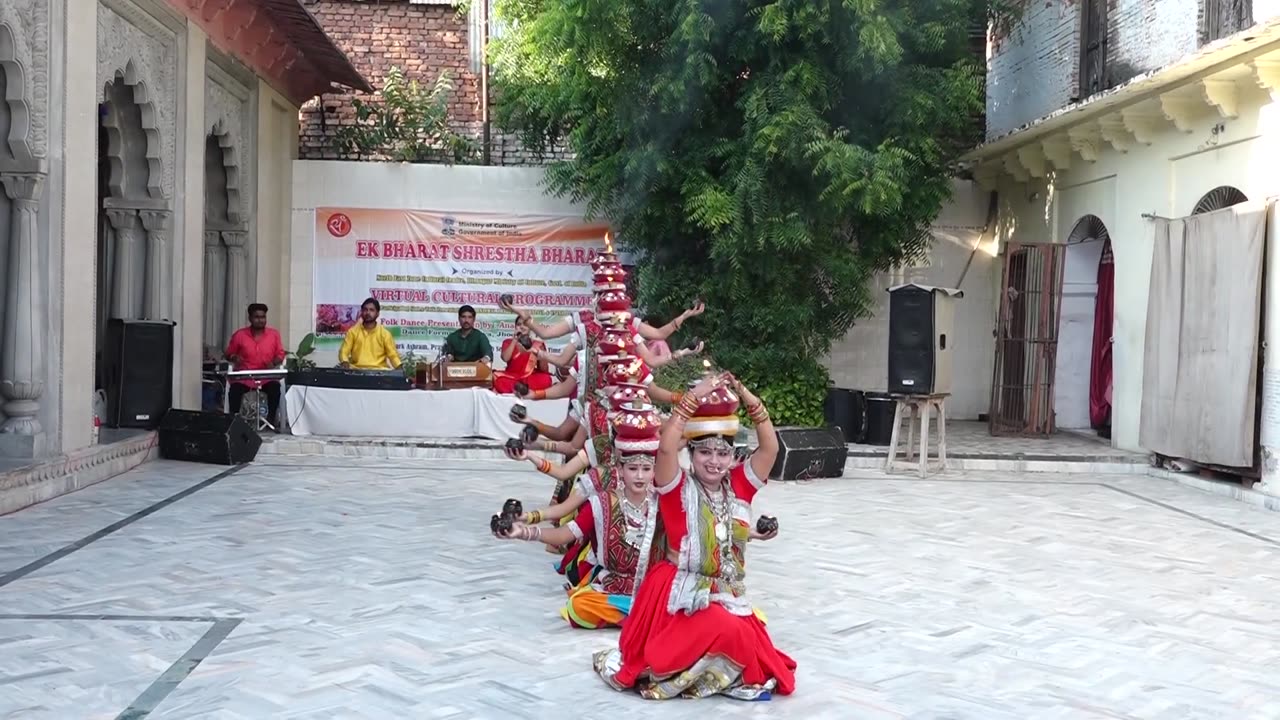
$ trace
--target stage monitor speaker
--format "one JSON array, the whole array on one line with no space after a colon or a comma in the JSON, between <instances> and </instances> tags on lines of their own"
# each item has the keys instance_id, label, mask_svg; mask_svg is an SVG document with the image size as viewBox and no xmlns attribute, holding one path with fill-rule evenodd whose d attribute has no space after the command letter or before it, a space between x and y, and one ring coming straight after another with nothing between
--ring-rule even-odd
<instances>
[{"instance_id":1,"label":"stage monitor speaker","mask_svg":"<svg viewBox=\"0 0 1280 720\"><path fill-rule=\"evenodd\" d=\"M174 323L167 321L123 320L114 318L109 320L102 357L102 372L107 398L107 417L102 420L106 427L155 429L172 404Z\"/></svg>"},{"instance_id":2,"label":"stage monitor speaker","mask_svg":"<svg viewBox=\"0 0 1280 720\"><path fill-rule=\"evenodd\" d=\"M199 412L173 409L166 413L159 428L159 448L161 457L174 460L224 465L235 465L252 462L261 446L262 440L258 433L238 415L232 415L210 412Z\"/></svg>"},{"instance_id":3,"label":"stage monitor speaker","mask_svg":"<svg viewBox=\"0 0 1280 720\"><path fill-rule=\"evenodd\" d=\"M769 475L769 480L804 480L842 477L848 454L841 427L818 428L798 427L781 427L776 429L780 445L779 454Z\"/></svg>"},{"instance_id":4,"label":"stage monitor speaker","mask_svg":"<svg viewBox=\"0 0 1280 720\"><path fill-rule=\"evenodd\" d=\"M925 395L950 393L952 385L953 329L956 300L964 294L959 290L908 284L889 289L888 392L896 394Z\"/></svg>"}]
</instances>

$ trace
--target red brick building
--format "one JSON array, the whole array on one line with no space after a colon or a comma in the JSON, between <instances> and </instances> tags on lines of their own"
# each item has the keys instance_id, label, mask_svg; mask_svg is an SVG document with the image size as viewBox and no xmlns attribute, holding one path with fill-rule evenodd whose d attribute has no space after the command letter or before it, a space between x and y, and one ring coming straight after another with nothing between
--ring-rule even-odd
<instances>
[{"instance_id":1,"label":"red brick building","mask_svg":"<svg viewBox=\"0 0 1280 720\"><path fill-rule=\"evenodd\" d=\"M454 87L450 100L450 116L458 130L480 145L484 134L480 47L482 43L481 0L473 0L471 13L460 9L457 0L304 0L304 4L334 41L351 59L356 68L378 89L388 69L399 66L409 78L429 87L442 72L447 73ZM342 155L333 144L335 128L355 122L350 93L331 91L302 107L299 156L303 159L375 159ZM491 123L490 162L496 165L527 165L537 162L515 139L502 133L496 125Z\"/></svg>"}]
</instances>

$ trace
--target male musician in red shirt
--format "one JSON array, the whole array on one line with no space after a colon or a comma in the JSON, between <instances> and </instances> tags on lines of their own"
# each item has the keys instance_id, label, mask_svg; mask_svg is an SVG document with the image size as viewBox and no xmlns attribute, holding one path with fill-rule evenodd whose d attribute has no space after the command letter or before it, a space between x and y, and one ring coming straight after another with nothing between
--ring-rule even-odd
<instances>
[{"instance_id":1,"label":"male musician in red shirt","mask_svg":"<svg viewBox=\"0 0 1280 720\"><path fill-rule=\"evenodd\" d=\"M279 332L275 329L267 326L268 307L260 302L248 305L249 325L236 331L231 337L225 352L226 357L236 371L272 369L278 367L286 357ZM234 414L238 413L245 394L257 385L258 381L237 380L230 387L228 397L230 410ZM273 423L280 404L281 386L279 381L261 382L261 388L268 398L268 421Z\"/></svg>"}]
</instances>

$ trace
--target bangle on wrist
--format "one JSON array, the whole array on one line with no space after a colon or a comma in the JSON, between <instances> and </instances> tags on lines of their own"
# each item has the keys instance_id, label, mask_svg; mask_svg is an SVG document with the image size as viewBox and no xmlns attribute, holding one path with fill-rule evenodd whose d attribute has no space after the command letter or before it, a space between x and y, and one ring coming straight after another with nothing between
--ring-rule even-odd
<instances>
[{"instance_id":1,"label":"bangle on wrist","mask_svg":"<svg viewBox=\"0 0 1280 720\"><path fill-rule=\"evenodd\" d=\"M546 391L542 390L536 390L531 393L531 398L534 400L540 400L545 399L546 395Z\"/></svg>"},{"instance_id":2,"label":"bangle on wrist","mask_svg":"<svg viewBox=\"0 0 1280 720\"><path fill-rule=\"evenodd\" d=\"M538 465L538 469L541 473L546 474L550 474L552 469L552 465L550 461L545 458L540 458Z\"/></svg>"},{"instance_id":3,"label":"bangle on wrist","mask_svg":"<svg viewBox=\"0 0 1280 720\"><path fill-rule=\"evenodd\" d=\"M676 409L682 414L691 417L696 414L700 404L697 398L691 395L687 395L682 398Z\"/></svg>"}]
</instances>

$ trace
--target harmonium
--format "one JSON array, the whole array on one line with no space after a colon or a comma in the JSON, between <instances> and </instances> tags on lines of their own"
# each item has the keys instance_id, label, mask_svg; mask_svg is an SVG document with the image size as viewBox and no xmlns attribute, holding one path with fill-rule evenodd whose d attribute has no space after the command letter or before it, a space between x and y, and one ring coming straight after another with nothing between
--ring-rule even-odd
<instances>
[{"instance_id":1,"label":"harmonium","mask_svg":"<svg viewBox=\"0 0 1280 720\"><path fill-rule=\"evenodd\" d=\"M417 367L415 375L416 385L421 389L429 389L434 390L479 387L490 387L492 380L492 370L487 364L480 362L443 362L431 364L422 364Z\"/></svg>"}]
</instances>

